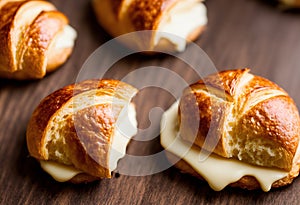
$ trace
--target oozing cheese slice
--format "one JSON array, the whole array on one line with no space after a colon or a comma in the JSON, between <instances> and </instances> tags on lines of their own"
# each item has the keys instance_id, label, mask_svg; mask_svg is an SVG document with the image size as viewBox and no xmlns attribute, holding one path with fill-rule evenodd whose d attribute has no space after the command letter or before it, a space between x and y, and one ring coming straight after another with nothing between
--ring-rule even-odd
<instances>
[{"instance_id":1,"label":"oozing cheese slice","mask_svg":"<svg viewBox=\"0 0 300 205\"><path fill-rule=\"evenodd\" d=\"M204 4L197 0L187 0L179 3L172 8L171 8L169 16L163 19L158 27L158 31L155 36L154 43L155 46L158 45L161 39L166 39L176 46L177 51L184 51L186 44L186 40L189 35L196 29L207 24L207 14L206 8Z\"/></svg>"},{"instance_id":2,"label":"oozing cheese slice","mask_svg":"<svg viewBox=\"0 0 300 205\"><path fill-rule=\"evenodd\" d=\"M250 165L234 159L226 159L213 154L209 154L204 152L197 147L184 142L179 136L178 131L178 117L177 115L179 102L175 102L171 108L164 113L161 124L161 143L164 148L182 159L186 162L198 173L206 180L212 189L219 191L226 187L229 184L237 181L244 176L254 176L260 184L263 191L269 191L274 182L287 176L289 173L278 169L273 169Z\"/></svg>"},{"instance_id":3,"label":"oozing cheese slice","mask_svg":"<svg viewBox=\"0 0 300 205\"><path fill-rule=\"evenodd\" d=\"M66 25L61 33L58 34L54 40L54 49L65 48L72 48L74 45L75 40L77 37L77 33L75 29L68 25Z\"/></svg>"},{"instance_id":4,"label":"oozing cheese slice","mask_svg":"<svg viewBox=\"0 0 300 205\"><path fill-rule=\"evenodd\" d=\"M137 128L136 113L135 108L133 104L129 104L129 106L125 106L120 113L117 121L116 124L114 135L111 147L109 157L110 155L109 162L109 167L112 171L116 169L118 161L125 156L127 146L132 137L137 134Z\"/></svg>"},{"instance_id":5,"label":"oozing cheese slice","mask_svg":"<svg viewBox=\"0 0 300 205\"><path fill-rule=\"evenodd\" d=\"M63 182L68 181L78 174L83 172L82 171L75 169L73 166L69 166L58 163L51 161L40 161L40 166L41 164L42 169L52 176L55 180L59 182Z\"/></svg>"},{"instance_id":6,"label":"oozing cheese slice","mask_svg":"<svg viewBox=\"0 0 300 205\"><path fill-rule=\"evenodd\" d=\"M59 65L65 62L66 59L70 54L74 46L77 35L77 33L75 29L68 25L66 25L61 31L56 34L48 48L46 57L47 61L46 71L49 72L53 71Z\"/></svg>"},{"instance_id":7,"label":"oozing cheese slice","mask_svg":"<svg viewBox=\"0 0 300 205\"><path fill-rule=\"evenodd\" d=\"M122 110L119 116L116 124L115 131L112 142L109 155L109 168L112 172L117 168L117 164L119 160L125 156L126 152L126 148L130 140L137 132L137 128L136 113L134 105L132 103L128 105L130 106L125 106ZM83 171L81 171L72 166L65 165L51 161L40 161L42 169L52 176L56 181L60 182L64 182L68 181L78 174L83 173Z\"/></svg>"}]
</instances>

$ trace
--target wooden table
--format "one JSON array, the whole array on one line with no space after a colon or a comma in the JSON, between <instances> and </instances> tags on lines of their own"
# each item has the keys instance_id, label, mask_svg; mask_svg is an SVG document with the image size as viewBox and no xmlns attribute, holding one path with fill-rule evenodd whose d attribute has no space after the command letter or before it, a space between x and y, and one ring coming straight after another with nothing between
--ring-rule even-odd
<instances>
[{"instance_id":1,"label":"wooden table","mask_svg":"<svg viewBox=\"0 0 300 205\"><path fill-rule=\"evenodd\" d=\"M0 197L0 204L169 204L299 204L300 179L296 179L292 185L266 193L259 190L255 191L247 191L229 188L219 192L212 191L207 184L188 175L180 174L178 170L172 167L156 174L144 176L129 176L116 174L112 179L105 179L95 183L80 185L74 185L66 183L58 183L41 170L38 163L28 155L25 136L26 127L31 114L42 98L54 91L68 84L75 82L83 64L90 54L110 38L97 23L89 1L84 0L66 1L52 0L54 4L69 17L71 23L79 33L74 52L68 62L57 71L49 75L44 80L21 82L1 79L0 86ZM234 68L250 67L253 73L266 77L283 87L294 99L298 106L300 105L300 96L299 92L300 82L300 13L296 11L284 12L269 4L258 0L207 0L209 23L206 31L196 42L208 55L219 70ZM121 79L129 72L148 66L160 66L180 74L188 83L197 80L191 69L179 59L170 55L154 56L146 56L134 54L119 61L104 77ZM144 129L149 126L148 114L152 107L160 107L166 110L176 98L161 89L153 88L143 89L138 99L140 128ZM128 152L134 155L147 155L159 152L163 149L159 146L159 135L154 138L145 142L134 141L130 144ZM167 76L157 76L156 82L164 81L167 86L171 88L177 83ZM188 55L191 61L197 62L199 53L195 52ZM150 169L160 166L154 161L149 164ZM180 94L180 90L174 90L175 96ZM149 80L150 76L144 76L144 80ZM201 72L207 75L205 68ZM167 163L163 157L161 162ZM158 126L157 119L155 126Z\"/></svg>"}]
</instances>

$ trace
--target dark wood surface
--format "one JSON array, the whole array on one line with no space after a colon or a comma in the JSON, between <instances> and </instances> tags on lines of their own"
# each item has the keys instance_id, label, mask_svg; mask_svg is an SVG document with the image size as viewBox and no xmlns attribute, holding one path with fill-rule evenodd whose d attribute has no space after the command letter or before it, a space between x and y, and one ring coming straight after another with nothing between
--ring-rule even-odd
<instances>
[{"instance_id":1,"label":"dark wood surface","mask_svg":"<svg viewBox=\"0 0 300 205\"><path fill-rule=\"evenodd\" d=\"M28 155L25 136L26 127L31 114L42 98L54 91L68 84L75 82L83 64L90 54L110 38L97 23L88 0L66 1L52 0L54 4L69 17L71 23L77 30L79 34L74 52L68 62L57 71L49 75L44 80L22 82L0 79L0 204L172 204L299 204L300 179L297 179L289 186L266 193L259 190L255 191L227 188L219 192L212 191L207 184L190 176L179 173L177 169L171 168L152 175L140 176L115 175L112 179L105 179L94 183L83 185L74 185L66 183L58 183L41 170L38 163ZM253 73L268 78L283 87L294 99L296 103L300 108L299 80L300 74L300 11L281 11L274 6L264 1L254 0L207 0L209 23L206 31L196 42L208 55L219 70L234 68L250 67ZM105 77L121 79L129 72L145 66L159 66L164 67L179 74L188 82L194 81L198 78L188 66L177 58L169 55L155 56L131 55L115 64ZM140 128L147 128L150 123L148 112L153 107L160 107L166 110L174 101L174 97L161 89L152 88L143 90L137 100L138 104ZM134 155L144 155L156 153L162 150L159 144L159 136L146 142L133 141L130 145L128 151ZM169 77L160 75L150 80L164 83L171 88L177 84ZM159 163L154 160L148 167L153 170L167 162L162 158ZM200 53L194 52L189 54L190 60L196 63ZM159 119L152 119L152 123L158 126ZM144 76L143 81L154 76ZM203 65L203 74L208 73ZM175 90L176 95L181 91Z\"/></svg>"}]
</instances>

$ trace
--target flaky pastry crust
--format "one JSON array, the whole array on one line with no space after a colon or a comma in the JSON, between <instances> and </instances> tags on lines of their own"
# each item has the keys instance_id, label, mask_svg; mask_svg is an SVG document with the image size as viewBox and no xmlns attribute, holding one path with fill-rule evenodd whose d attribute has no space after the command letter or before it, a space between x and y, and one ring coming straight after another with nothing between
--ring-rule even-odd
<instances>
[{"instance_id":1,"label":"flaky pastry crust","mask_svg":"<svg viewBox=\"0 0 300 205\"><path fill-rule=\"evenodd\" d=\"M44 77L48 73L53 71L65 62L70 55L73 49L73 46L58 48L53 45L56 38L61 35L64 29L68 24L68 20L66 16L57 10L51 2L43 1L21 1L5 0L0 2L0 77L5 78L9 78L22 80L31 79L39 79Z\"/></svg>"}]
</instances>

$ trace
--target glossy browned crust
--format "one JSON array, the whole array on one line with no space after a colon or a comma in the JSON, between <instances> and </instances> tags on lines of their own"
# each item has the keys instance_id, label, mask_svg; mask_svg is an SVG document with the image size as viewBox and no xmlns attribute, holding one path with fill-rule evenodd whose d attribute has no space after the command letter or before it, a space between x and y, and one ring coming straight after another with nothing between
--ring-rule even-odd
<instances>
[{"instance_id":1,"label":"glossy browned crust","mask_svg":"<svg viewBox=\"0 0 300 205\"><path fill-rule=\"evenodd\" d=\"M242 82L244 76L249 74L250 69L246 68L245 69L229 70L221 71L217 73L210 75L199 81L190 86L194 89L198 88L207 90L211 87L217 89L217 92L213 92L219 97L222 98L226 97L226 99L232 99L236 95L242 90L244 95L250 94L256 90L261 88L268 89L270 88L278 90L283 91L279 86L269 80L266 79L259 76L256 76L242 88L239 87ZM226 96L222 93L225 92ZM214 90L208 90L211 92Z\"/></svg>"},{"instance_id":2,"label":"glossy browned crust","mask_svg":"<svg viewBox=\"0 0 300 205\"><path fill-rule=\"evenodd\" d=\"M243 136L251 133L251 138L257 138L268 139L273 142L279 147L285 150L289 153L287 160L288 168L284 167L279 167L288 170L292 167L292 160L296 152L299 141L299 122L298 111L294 104L288 96L278 96L259 103L253 107L241 117L237 123L236 132Z\"/></svg>"},{"instance_id":3,"label":"glossy browned crust","mask_svg":"<svg viewBox=\"0 0 300 205\"><path fill-rule=\"evenodd\" d=\"M130 20L136 31L143 30L153 30L157 29L157 25L160 20L160 18L163 14L163 12L176 0L133 0L129 3L128 8L128 10L124 11L125 4L125 0L116 0L114 1L110 1L109 3L114 16L115 16L117 21L121 21L123 20L119 18L122 16L122 11L128 13L127 17L128 16Z\"/></svg>"},{"instance_id":4,"label":"glossy browned crust","mask_svg":"<svg viewBox=\"0 0 300 205\"><path fill-rule=\"evenodd\" d=\"M110 104L101 104L88 107L77 112L65 119L66 125L61 132L64 135L66 143L63 151L67 157L68 163L70 163L77 169L81 170L86 174L72 180L79 182L82 178L82 182L89 181L88 179L111 178L111 172L108 168L109 147L111 143L111 139L114 129L115 121L122 107L114 106L112 110ZM50 131L48 125L51 120L60 109L64 109L64 105L75 96L91 90L105 90L106 94L113 96L118 92L130 99L131 95L137 91L133 87L125 83L115 80L89 80L76 84L70 85L56 91L45 98L34 111L28 125L26 134L27 140L27 145L30 155L39 160L51 160L63 163L54 156L45 154L45 134ZM54 152L56 150L50 150L49 152Z\"/></svg>"},{"instance_id":5,"label":"glossy browned crust","mask_svg":"<svg viewBox=\"0 0 300 205\"><path fill-rule=\"evenodd\" d=\"M191 93L186 93L181 97L179 109L178 113L179 117L181 137L185 140L193 143L201 147L204 145L205 140L210 142L205 145L209 145L203 149L209 150L213 150L217 154L223 156L227 156L225 151L224 138L222 138L223 123L225 123L226 117L229 111L229 103L220 100L216 98L212 98L204 93L193 93L191 90ZM216 148L208 146L213 145L217 143Z\"/></svg>"},{"instance_id":6,"label":"glossy browned crust","mask_svg":"<svg viewBox=\"0 0 300 205\"><path fill-rule=\"evenodd\" d=\"M111 4L112 9L114 16L115 14L116 20L120 20L122 9L122 8L125 4L125 0L115 0L110 2Z\"/></svg>"},{"instance_id":7,"label":"glossy browned crust","mask_svg":"<svg viewBox=\"0 0 300 205\"><path fill-rule=\"evenodd\" d=\"M127 11L126 13L127 8L124 0L108 1L110 0L92 0L93 8L95 12L98 21L103 28L111 35L115 37L119 36L126 33L132 32L135 30L134 29L131 23L128 18Z\"/></svg>"},{"instance_id":8,"label":"glossy browned crust","mask_svg":"<svg viewBox=\"0 0 300 205\"><path fill-rule=\"evenodd\" d=\"M300 123L298 111L296 106L292 99L279 86L272 82L261 77L255 76L245 84L245 77L248 76L249 69L241 70L230 70L211 75L204 79L197 82L185 90L181 99L179 112L180 122L180 131L181 135L184 139L202 147L205 141L214 142L218 142L217 147L204 147L204 149L210 150L224 157L229 157L224 144L225 135L224 126L226 119L229 115L229 105L235 101L235 116L238 121L233 126L232 135L249 136L253 138L258 138L270 140L274 148L284 149L287 156L285 163L279 167L288 170L292 169L292 161L296 151L299 140ZM252 100L257 98L261 98L269 92L278 92L279 94L273 97L256 102ZM211 93L209 96L207 92Z\"/></svg>"},{"instance_id":9,"label":"glossy browned crust","mask_svg":"<svg viewBox=\"0 0 300 205\"><path fill-rule=\"evenodd\" d=\"M171 4L175 0L134 0L131 5L128 12L131 14L130 18L136 30L156 30L161 17L165 11Z\"/></svg>"},{"instance_id":10,"label":"glossy browned crust","mask_svg":"<svg viewBox=\"0 0 300 205\"><path fill-rule=\"evenodd\" d=\"M17 70L13 64L13 53L12 55L13 50L11 48L11 36L10 31L12 26L13 28L14 17L16 14L19 8L24 2L9 2L4 4L3 1L0 6L0 48L1 46L0 53L0 71L4 71L13 72Z\"/></svg>"},{"instance_id":11,"label":"glossy browned crust","mask_svg":"<svg viewBox=\"0 0 300 205\"><path fill-rule=\"evenodd\" d=\"M197 172L187 163L182 159L180 159L176 156L170 152L166 151L166 155L168 159L171 163L175 165L175 167L179 169L182 173L186 173L198 178L199 179L204 180L202 176ZM300 165L300 155L295 157L299 159L294 161L293 166L289 173L286 177L276 181L272 184L272 188L277 188L288 185L289 184L299 175ZM229 186L233 187L237 187L250 190L258 189L262 189L259 183L256 179L255 177L249 176L244 176L236 182L229 184Z\"/></svg>"},{"instance_id":12,"label":"glossy browned crust","mask_svg":"<svg viewBox=\"0 0 300 205\"><path fill-rule=\"evenodd\" d=\"M68 20L65 15L55 10L55 7L50 3L43 1L3 1L0 6L0 47L2 48L0 52L0 77L18 79L22 80L27 79L39 79L44 77L46 73L53 71L65 62L72 52L72 48L61 49L56 55L52 54L50 59L47 58L49 48L55 37L68 24ZM47 11L43 11L28 25L23 25L22 29L24 29L22 36L17 45L15 45L16 41L12 39L16 37L14 31L17 21L16 17L23 8L31 9L29 5L33 4L39 5L48 9Z\"/></svg>"},{"instance_id":13,"label":"glossy browned crust","mask_svg":"<svg viewBox=\"0 0 300 205\"><path fill-rule=\"evenodd\" d=\"M41 12L30 26L29 31L25 38L23 46L24 46L26 51L23 57L22 67L27 68L26 71L28 74L28 78L41 78L46 75L46 71L47 61L46 61L48 49L50 45L56 34L64 28L68 24L68 20L65 15L57 11L51 11L45 12Z\"/></svg>"},{"instance_id":14,"label":"glossy browned crust","mask_svg":"<svg viewBox=\"0 0 300 205\"><path fill-rule=\"evenodd\" d=\"M111 178L111 171L108 169L109 165L109 150L111 142L111 137L113 134L117 115L113 115L110 111L110 105L98 105L96 106L90 107L73 114L72 118L67 119L67 125L64 130L65 134L64 134L66 141L67 146L65 148L68 157L74 167L83 171L93 176L104 178ZM51 154L48 159L51 160Z\"/></svg>"},{"instance_id":15,"label":"glossy browned crust","mask_svg":"<svg viewBox=\"0 0 300 205\"><path fill-rule=\"evenodd\" d=\"M58 50L50 55L48 53L48 60L46 68L46 73L49 73L55 71L57 69L66 62L66 61L70 56L72 54L73 48L69 47L70 48L62 48Z\"/></svg>"}]
</instances>

